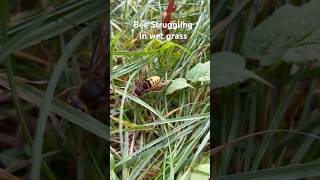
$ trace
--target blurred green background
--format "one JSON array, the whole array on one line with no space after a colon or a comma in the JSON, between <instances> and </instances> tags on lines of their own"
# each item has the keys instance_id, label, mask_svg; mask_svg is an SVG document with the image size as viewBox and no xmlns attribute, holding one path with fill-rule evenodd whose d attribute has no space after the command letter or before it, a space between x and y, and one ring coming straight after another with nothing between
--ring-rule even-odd
<instances>
[{"instance_id":1,"label":"blurred green background","mask_svg":"<svg viewBox=\"0 0 320 180\"><path fill-rule=\"evenodd\" d=\"M215 147L212 154L215 159L214 179L319 179L320 172L319 151L320 146L319 137L320 131L319 92L320 28L320 1L316 0L309 1L297 0L231 0L229 1L214 1L211 19L213 23L211 45L214 51L211 55L213 65L211 81L214 97L214 135Z\"/></svg>"},{"instance_id":2,"label":"blurred green background","mask_svg":"<svg viewBox=\"0 0 320 180\"><path fill-rule=\"evenodd\" d=\"M92 54L96 46L106 15L107 5L106 1L100 0L61 1L41 0L37 1L19 0L0 0L0 11L1 44L0 53L0 158L0 179L12 178L33 179L106 179L104 173L107 166L105 162L107 131L105 115L101 115L105 107L100 107L95 110L90 110L83 112L76 108L69 105L71 100L77 98L79 94L79 87L90 78L91 68L90 64Z\"/></svg>"}]
</instances>

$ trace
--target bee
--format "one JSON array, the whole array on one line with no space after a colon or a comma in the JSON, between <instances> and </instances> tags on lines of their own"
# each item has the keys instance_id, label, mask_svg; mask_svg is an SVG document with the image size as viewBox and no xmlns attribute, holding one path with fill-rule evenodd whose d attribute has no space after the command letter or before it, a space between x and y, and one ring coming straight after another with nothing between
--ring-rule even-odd
<instances>
[{"instance_id":1,"label":"bee","mask_svg":"<svg viewBox=\"0 0 320 180\"><path fill-rule=\"evenodd\" d=\"M98 106L106 104L108 91L107 88L107 84L106 80L108 72L107 73L108 67L106 63L107 55L107 34L108 34L106 23L106 21L103 26L102 30L97 41L95 49L90 60L89 70L87 74L88 74L88 78L77 88L77 93L68 100L69 104L82 111L87 112L90 110L95 110Z\"/></svg>"},{"instance_id":2,"label":"bee","mask_svg":"<svg viewBox=\"0 0 320 180\"><path fill-rule=\"evenodd\" d=\"M169 2L168 6L166 10L162 15L162 23L167 24L171 22L171 16L174 11L175 13L176 8L174 4L174 0L169 0ZM169 34L169 30L166 28L162 28L163 33L164 31L164 35L165 35Z\"/></svg>"},{"instance_id":3,"label":"bee","mask_svg":"<svg viewBox=\"0 0 320 180\"><path fill-rule=\"evenodd\" d=\"M143 82L141 86L136 87L134 90L134 94L139 97L142 96L151 90L157 88L160 82L160 77L158 76L154 76L150 77Z\"/></svg>"}]
</instances>

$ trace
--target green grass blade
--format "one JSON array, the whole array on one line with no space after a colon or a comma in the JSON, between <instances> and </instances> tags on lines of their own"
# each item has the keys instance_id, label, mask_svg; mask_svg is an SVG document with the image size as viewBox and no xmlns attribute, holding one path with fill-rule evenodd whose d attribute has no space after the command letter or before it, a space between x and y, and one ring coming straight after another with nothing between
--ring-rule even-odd
<instances>
[{"instance_id":1,"label":"green grass blade","mask_svg":"<svg viewBox=\"0 0 320 180\"><path fill-rule=\"evenodd\" d=\"M32 138L28 129L28 127L24 117L21 104L16 92L16 83L14 80L14 75L12 63L12 59L8 56L5 61L6 72L7 74L11 92L18 116L22 130L24 137L29 145L32 145ZM0 33L1 45L5 44L8 39L7 27L8 15L8 8L9 10L8 2L7 0L4 0L0 1Z\"/></svg>"},{"instance_id":2,"label":"green grass blade","mask_svg":"<svg viewBox=\"0 0 320 180\"><path fill-rule=\"evenodd\" d=\"M73 24L77 25L81 23L85 22L95 17L104 13L106 9L105 1L101 0L97 0L92 3L84 5L84 6L64 16L57 20L50 22L46 24L26 35L19 40L19 44L14 43L14 37L10 38L10 40L6 44L5 48L0 48L0 63L4 61L4 57L8 56L10 54L19 50L27 48L35 44L60 34L73 28L75 28ZM74 24L67 23L71 22ZM41 19L42 17L38 17Z\"/></svg>"},{"instance_id":3,"label":"green grass blade","mask_svg":"<svg viewBox=\"0 0 320 180\"><path fill-rule=\"evenodd\" d=\"M210 118L210 113L202 113L204 114L194 115L193 115L181 117L170 119L162 120L154 122L141 125L142 126L144 127L149 126L153 126L165 124L171 123L180 122L194 121L207 120Z\"/></svg>"},{"instance_id":4,"label":"green grass blade","mask_svg":"<svg viewBox=\"0 0 320 180\"><path fill-rule=\"evenodd\" d=\"M141 104L139 105L143 106L152 112L156 115L162 120L165 120L165 118L156 110L148 104L139 98L130 94L126 94L127 97L138 104ZM122 90L116 89L115 88L115 92L121 95L122 96L124 96L124 92Z\"/></svg>"},{"instance_id":5,"label":"green grass blade","mask_svg":"<svg viewBox=\"0 0 320 180\"><path fill-rule=\"evenodd\" d=\"M276 112L271 121L268 129L270 130L275 129L277 128L284 115L285 112L290 102L290 101L294 94L294 90L295 90L302 75L305 70L305 68L306 67L302 66L297 73L294 78L290 85L289 90L288 88L288 93L282 101L279 106L279 107ZM267 149L271 142L272 136L273 135L267 135L269 136L265 136L261 145L258 151L257 152L256 158L254 160L252 167L253 170L256 170L258 168L262 158L267 150Z\"/></svg>"},{"instance_id":6,"label":"green grass blade","mask_svg":"<svg viewBox=\"0 0 320 180\"><path fill-rule=\"evenodd\" d=\"M269 169L262 170L258 171L253 171L245 173L219 177L216 177L213 179L218 180L270 180L285 180L300 179L309 177L318 176L320 175L320 162L318 161L316 162L307 163L296 165L295 165L280 167Z\"/></svg>"},{"instance_id":7,"label":"green grass blade","mask_svg":"<svg viewBox=\"0 0 320 180\"><path fill-rule=\"evenodd\" d=\"M103 123L95 119L89 115L55 98L52 100L51 111L53 112L74 124L79 126L95 135L104 139L107 140L108 138L106 133L108 129L107 128ZM27 84L17 84L17 93L19 97L30 103L35 104L39 107L43 99L45 94L46 93L42 91L31 86ZM7 80L0 79L0 85L8 89L10 89Z\"/></svg>"},{"instance_id":8,"label":"green grass blade","mask_svg":"<svg viewBox=\"0 0 320 180\"><path fill-rule=\"evenodd\" d=\"M85 38L93 29L92 26L88 26L75 35L74 37L67 45L53 72L48 85L46 94L41 105L41 107L37 124L36 134L35 137L33 149L33 161L31 173L31 178L35 180L39 180L41 172L40 169L41 157L44 135L47 119L48 114L51 108L51 103L54 93L57 84L61 74L63 71L64 67L68 60L73 54L80 44Z\"/></svg>"}]
</instances>

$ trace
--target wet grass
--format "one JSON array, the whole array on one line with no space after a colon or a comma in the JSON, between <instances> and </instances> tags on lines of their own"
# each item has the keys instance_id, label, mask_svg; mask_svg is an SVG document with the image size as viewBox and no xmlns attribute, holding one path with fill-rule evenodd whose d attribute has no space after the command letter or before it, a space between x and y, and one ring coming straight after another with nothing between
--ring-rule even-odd
<instances>
[{"instance_id":1,"label":"wet grass","mask_svg":"<svg viewBox=\"0 0 320 180\"><path fill-rule=\"evenodd\" d=\"M166 10L167 1L143 1L139 3L126 1L112 1L111 24L112 41L111 58L112 69L111 80L112 98L114 102L111 113L111 156L114 160L111 166L114 178L127 179L166 179L181 178L187 179L194 176L208 177L209 169L209 141L210 133L209 129L210 123L209 109L210 109L209 83L189 82L193 87L188 87L176 90L171 94L167 94L170 84L163 87L160 91L148 93L141 97L133 96L133 90L138 86L140 82L152 76L160 76L162 81L172 81L179 78L186 78L186 74L197 64L208 62L210 58L209 53L209 1L202 1L196 2L182 1L176 2L177 9L173 14L172 19L193 23L193 29L185 32L181 30L170 32L174 33L188 33L188 40L161 41L160 45L145 48L156 40L139 40L139 32L148 33L159 33L159 31L150 29L138 29L132 30L133 21L161 21L161 14ZM201 165L205 165L204 171L193 172Z\"/></svg>"}]
</instances>

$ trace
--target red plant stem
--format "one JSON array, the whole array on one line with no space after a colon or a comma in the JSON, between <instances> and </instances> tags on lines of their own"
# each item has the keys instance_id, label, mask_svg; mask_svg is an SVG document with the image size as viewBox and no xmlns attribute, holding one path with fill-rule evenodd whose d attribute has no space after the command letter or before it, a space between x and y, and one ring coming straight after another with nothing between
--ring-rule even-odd
<instances>
[{"instance_id":1,"label":"red plant stem","mask_svg":"<svg viewBox=\"0 0 320 180\"><path fill-rule=\"evenodd\" d=\"M169 2L167 9L162 15L162 23L166 26L162 28L162 30L165 36L166 35L170 32L169 31L167 27L167 24L170 23L171 19L171 15L176 9L174 5L174 0L168 0Z\"/></svg>"}]
</instances>

